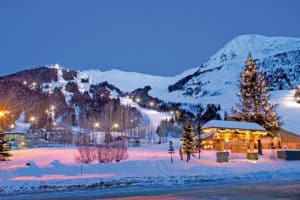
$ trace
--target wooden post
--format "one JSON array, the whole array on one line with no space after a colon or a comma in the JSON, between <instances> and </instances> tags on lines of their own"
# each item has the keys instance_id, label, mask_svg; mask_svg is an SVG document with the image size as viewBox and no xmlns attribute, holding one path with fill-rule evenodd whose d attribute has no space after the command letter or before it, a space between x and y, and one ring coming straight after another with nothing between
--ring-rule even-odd
<instances>
[{"instance_id":1,"label":"wooden post","mask_svg":"<svg viewBox=\"0 0 300 200\"><path fill-rule=\"evenodd\" d=\"M250 142L250 152L254 152L254 139L251 139Z\"/></svg>"},{"instance_id":2,"label":"wooden post","mask_svg":"<svg viewBox=\"0 0 300 200\"><path fill-rule=\"evenodd\" d=\"M222 139L220 140L219 141L220 151L223 152L224 152L224 140Z\"/></svg>"}]
</instances>

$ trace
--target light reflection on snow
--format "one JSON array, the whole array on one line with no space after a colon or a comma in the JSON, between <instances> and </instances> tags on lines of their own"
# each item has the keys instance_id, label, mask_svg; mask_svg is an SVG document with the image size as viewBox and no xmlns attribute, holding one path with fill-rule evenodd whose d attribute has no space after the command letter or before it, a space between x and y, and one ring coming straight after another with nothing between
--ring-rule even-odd
<instances>
[{"instance_id":1,"label":"light reflection on snow","mask_svg":"<svg viewBox=\"0 0 300 200\"><path fill-rule=\"evenodd\" d=\"M52 175L44 175L40 177L32 176L17 176L12 178L11 180L23 181L26 180L33 180L37 181L46 180L58 180L62 179L67 180L71 179L88 178L103 178L112 177L115 175L113 174L84 174L81 176L80 174L75 176L70 176L59 174L54 174Z\"/></svg>"}]
</instances>

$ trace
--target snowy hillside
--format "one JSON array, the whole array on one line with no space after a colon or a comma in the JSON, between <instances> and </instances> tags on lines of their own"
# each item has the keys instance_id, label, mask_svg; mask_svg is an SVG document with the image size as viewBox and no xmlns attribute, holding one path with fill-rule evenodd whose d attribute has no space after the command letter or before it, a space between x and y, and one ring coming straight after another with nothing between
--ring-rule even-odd
<instances>
[{"instance_id":1,"label":"snowy hillside","mask_svg":"<svg viewBox=\"0 0 300 200\"><path fill-rule=\"evenodd\" d=\"M258 35L243 35L235 38L227 44L200 67L199 71L193 75L190 73L190 78L184 81L178 81L177 83L170 86L171 91L181 92L182 95L195 97L212 96L216 96L224 94L230 95L234 95L237 88L237 80L244 67L248 55L251 54L259 68L267 77L269 87L275 90L280 89L291 89L296 85L300 83L300 39L296 38L276 37L266 37Z\"/></svg>"},{"instance_id":2,"label":"snowy hillside","mask_svg":"<svg viewBox=\"0 0 300 200\"><path fill-rule=\"evenodd\" d=\"M283 37L268 37L256 35L243 35L235 38L223 47L204 64L199 67L193 68L173 77L166 77L130 72L125 72L115 69L107 71L93 70L78 72L66 69L56 65L31 69L6 76L1 78L0 88L4 98L10 97L9 101L23 111L30 110L40 110L39 106L46 110L47 104L39 105L35 102L48 102L56 106L55 124L70 127L70 121L74 121L73 126L79 118L79 112L83 115L87 113L102 113L97 110L99 101L105 97L105 101L100 104L103 108L105 102L114 100L118 97L124 98L128 94L139 97L144 105L154 100L157 104L161 105L168 102L181 103L181 107L193 112L191 104L204 104L220 104L221 108L220 113L222 117L226 109L228 113L238 100L236 94L238 90L238 78L244 67L247 57L250 51L259 69L267 78L268 86L272 91L271 100L279 104L279 110L286 128L288 128L290 112L285 112L289 108L284 106L284 100L279 90L290 90L300 82L300 39ZM41 119L45 119L45 113L32 112L28 115L34 115ZM136 109L150 119L152 118L139 105ZM155 116L164 116L164 113L155 113ZM158 120L152 120L152 124L158 125ZM298 127L290 129L295 131L300 130ZM85 128L91 127L88 121ZM25 96L21 102L19 96ZM133 109L132 114L138 115ZM104 118L96 115L92 117ZM46 124L46 120L39 124ZM85 106L90 103L94 106ZM149 112L153 109L148 107Z\"/></svg>"},{"instance_id":3,"label":"snowy hillside","mask_svg":"<svg viewBox=\"0 0 300 200\"><path fill-rule=\"evenodd\" d=\"M194 99L192 98L189 100L184 100L185 98L184 96L181 100L176 98L181 97L173 93L168 93L168 86L172 84L190 74L196 72L199 68L194 68L187 70L182 73L178 75L173 77L169 77L157 76L132 72L126 72L114 69L107 71L94 70L90 70L79 72L79 76L86 76L90 77L91 83L100 83L106 81L112 84L117 87L124 92L130 92L138 88L142 88L147 85L151 87L150 96L157 97L165 101L194 103Z\"/></svg>"},{"instance_id":4,"label":"snowy hillside","mask_svg":"<svg viewBox=\"0 0 300 200\"><path fill-rule=\"evenodd\" d=\"M204 64L199 67L188 70L174 77L166 77L156 76L132 72L125 72L117 70L102 71L98 70L91 70L79 72L79 76L89 76L93 84L105 81L114 85L123 91L128 92L132 91L138 88L142 88L147 85L151 86L150 95L165 101L188 103L210 102L212 100L223 99L223 95L230 96L235 96L237 89L237 84L238 78L244 67L246 59L250 52L261 71L265 73L270 88L275 90L282 89L291 89L296 85L300 83L300 39L296 38L280 37L268 37L257 35L242 35L235 38L227 44L215 54ZM226 105L227 101L222 103Z\"/></svg>"}]
</instances>

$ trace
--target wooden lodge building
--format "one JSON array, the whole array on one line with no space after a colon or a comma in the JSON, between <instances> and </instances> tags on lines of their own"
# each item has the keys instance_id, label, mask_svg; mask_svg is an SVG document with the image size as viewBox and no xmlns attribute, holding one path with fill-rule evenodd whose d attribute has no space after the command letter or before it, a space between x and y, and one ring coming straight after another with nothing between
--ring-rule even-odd
<instances>
[{"instance_id":1,"label":"wooden lodge building","mask_svg":"<svg viewBox=\"0 0 300 200\"><path fill-rule=\"evenodd\" d=\"M202 139L203 137L202 146L205 149L213 149L219 151L226 151L230 150L232 154L233 153L241 153L254 152L258 147L258 140L260 140L262 145L263 149L279 148L280 149L300 149L300 136L296 134L287 131L281 130L278 137L273 138L267 137L267 131L261 126L255 123L249 122L228 121L216 120L211 120L202 126L203 134Z\"/></svg>"},{"instance_id":2,"label":"wooden lodge building","mask_svg":"<svg viewBox=\"0 0 300 200\"><path fill-rule=\"evenodd\" d=\"M245 122L229 121L215 120L211 120L202 126L203 136L202 147L205 149L213 149L219 151L231 150L231 153L247 153L249 149L253 153L256 146L257 148L257 141L263 137L267 135L267 131L261 126L255 123Z\"/></svg>"}]
</instances>

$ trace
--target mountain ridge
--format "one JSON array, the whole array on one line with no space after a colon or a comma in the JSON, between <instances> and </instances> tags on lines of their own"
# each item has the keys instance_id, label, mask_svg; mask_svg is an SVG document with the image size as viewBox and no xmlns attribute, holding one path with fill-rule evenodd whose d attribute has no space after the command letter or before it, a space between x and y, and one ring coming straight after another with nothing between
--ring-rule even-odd
<instances>
[{"instance_id":1,"label":"mountain ridge","mask_svg":"<svg viewBox=\"0 0 300 200\"><path fill-rule=\"evenodd\" d=\"M300 83L300 39L296 38L276 37L267 37L259 35L243 35L235 38L209 58L207 62L197 67L189 69L175 76L161 76L145 74L134 72L126 72L115 69L104 71L94 69L82 71L77 71L64 68L56 64L30 69L0 77L0 91L3 101L9 100L19 105L17 97L14 93L24 90L35 93L33 101L29 95L16 111L16 116L25 111L29 114L37 113L43 121L38 126L45 126L47 117L42 111L52 103L57 105L57 120L62 123L76 125L83 116L90 119L99 119L104 117L101 113L105 111L105 105L115 105L121 111L134 116L140 115L136 109L129 110L121 105L119 99L129 95L141 100L140 105L151 108L148 104L156 101L157 110L164 111L171 107L188 111L195 112L195 104L212 104L221 105L221 111L229 110L237 102L238 80L250 51L258 67L266 77L270 90L292 89L296 85ZM85 127L91 127L91 122L87 121ZM122 128L129 128L129 121ZM116 114L116 118L120 119L122 117ZM10 88L10 92L5 88ZM42 112L38 112L41 107ZM9 83L13 85L8 87Z\"/></svg>"}]
</instances>

